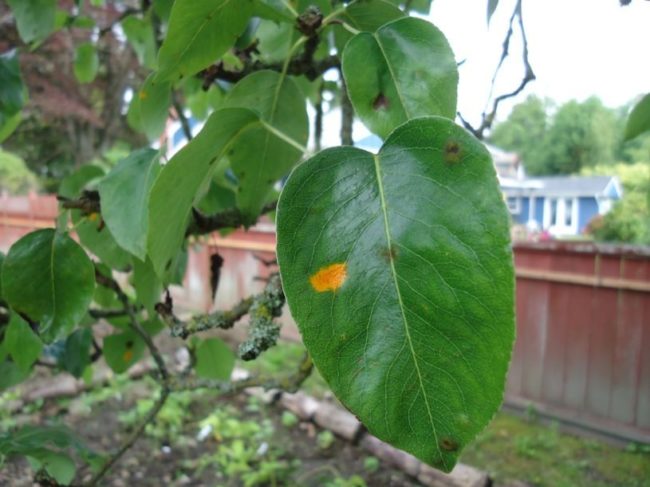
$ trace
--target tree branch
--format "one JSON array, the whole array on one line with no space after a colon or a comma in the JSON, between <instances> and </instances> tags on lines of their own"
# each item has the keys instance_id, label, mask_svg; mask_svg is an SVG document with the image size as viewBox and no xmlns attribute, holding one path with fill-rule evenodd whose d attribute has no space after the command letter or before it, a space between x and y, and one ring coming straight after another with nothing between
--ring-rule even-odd
<instances>
[{"instance_id":1,"label":"tree branch","mask_svg":"<svg viewBox=\"0 0 650 487\"><path fill-rule=\"evenodd\" d=\"M249 297L241 301L230 310L224 311L218 311L213 313L195 316L186 322L178 320L173 314L164 312L159 306L157 309L161 317L170 327L172 336L187 339L190 335L212 329L228 329L233 327L235 323L247 314L253 303L253 297Z\"/></svg>"},{"instance_id":2,"label":"tree branch","mask_svg":"<svg viewBox=\"0 0 650 487\"><path fill-rule=\"evenodd\" d=\"M354 111L348 95L347 88L340 68L339 72L341 80L341 126L340 137L342 145L353 145L353 129Z\"/></svg>"},{"instance_id":3,"label":"tree branch","mask_svg":"<svg viewBox=\"0 0 650 487\"><path fill-rule=\"evenodd\" d=\"M180 101L176 92L172 93L173 106L174 108L182 128L184 134L188 142L192 140L193 136L190 125L189 121L185 115L182 105Z\"/></svg>"},{"instance_id":4,"label":"tree branch","mask_svg":"<svg viewBox=\"0 0 650 487\"><path fill-rule=\"evenodd\" d=\"M505 100L516 96L524 90L528 83L536 79L535 75L529 60L528 42L524 25L522 13L522 1L518 0L511 16L507 33L504 40L502 53L491 82L490 93L488 99L492 98L492 95L497 77L503 64L509 53L510 42L513 32L513 25L516 18L522 37L522 60L525 70L524 76L518 86L510 92L498 96L493 100L491 112L487 113L484 110L481 123L479 127L475 128L458 113L460 119L465 128L474 134L477 138L482 140L485 135L485 131L490 129L494 122L498 109L500 103Z\"/></svg>"},{"instance_id":5,"label":"tree branch","mask_svg":"<svg viewBox=\"0 0 650 487\"><path fill-rule=\"evenodd\" d=\"M79 209L84 216L87 216L91 214L99 214L101 211L101 207L99 193L96 191L84 190L78 199L71 199L57 194L57 199L62 205L63 209Z\"/></svg>"},{"instance_id":6,"label":"tree branch","mask_svg":"<svg viewBox=\"0 0 650 487\"><path fill-rule=\"evenodd\" d=\"M148 333L143 329L136 316L134 307L130 303L128 297L113 278L104 275L96 268L96 279L97 283L114 291L122 304L125 312L128 316L130 321L130 328L142 339L149 350L156 364L159 374L158 382L161 387L158 398L146 415L140 422L137 427L122 443L116 452L112 454L86 485L93 486L97 485L108 472L135 443L145 430L147 424L154 420L164 405L171 392L170 382L171 378L163 358L159 350Z\"/></svg>"},{"instance_id":7,"label":"tree branch","mask_svg":"<svg viewBox=\"0 0 650 487\"><path fill-rule=\"evenodd\" d=\"M225 228L235 228L248 224L248 221L238 208L230 208L222 211L210 216L205 216L197 210L193 208L192 212L193 218L190 223L186 232L186 236L207 234ZM276 210L277 205L277 201L273 201L263 206L260 216Z\"/></svg>"}]
</instances>

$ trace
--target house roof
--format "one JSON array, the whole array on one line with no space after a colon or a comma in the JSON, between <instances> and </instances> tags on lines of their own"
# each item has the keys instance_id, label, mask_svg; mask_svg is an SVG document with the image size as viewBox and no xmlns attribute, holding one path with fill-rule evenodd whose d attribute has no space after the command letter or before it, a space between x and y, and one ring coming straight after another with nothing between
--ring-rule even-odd
<instances>
[{"instance_id":1,"label":"house roof","mask_svg":"<svg viewBox=\"0 0 650 487\"><path fill-rule=\"evenodd\" d=\"M547 176L549 177L528 178L520 182L521 184L504 185L504 190L509 194L517 194L523 192L527 194L530 192L540 196L570 196L574 197L583 196L603 196L615 199L619 199L622 195L622 191L618 179L613 176Z\"/></svg>"}]
</instances>

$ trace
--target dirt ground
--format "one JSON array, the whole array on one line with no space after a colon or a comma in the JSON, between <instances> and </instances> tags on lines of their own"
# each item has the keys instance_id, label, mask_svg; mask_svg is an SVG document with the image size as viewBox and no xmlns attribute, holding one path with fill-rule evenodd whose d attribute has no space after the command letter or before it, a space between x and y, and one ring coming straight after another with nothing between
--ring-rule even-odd
<instances>
[{"instance_id":1,"label":"dirt ground","mask_svg":"<svg viewBox=\"0 0 650 487\"><path fill-rule=\"evenodd\" d=\"M191 398L164 410L160 421L150 429L122 459L101 484L112 487L153 486L233 486L277 485L350 487L377 486L416 486L420 484L403 473L379 463L360 448L340 439L322 433L315 425L288 417L279 405L266 405L244 394L228 399L218 399L211 393L193 394ZM68 425L96 452L106 452L116 447L129 431L129 421L124 414L129 411L137 418L138 400L143 405L153 393L151 384L142 381L124 389L110 387L101 392L88 393L71 400L53 400L45 403L31 415L22 417L18 420L43 422L44 418L55 418ZM202 442L196 439L200 428L199 420L218 410L224 413L225 421L232 421L232 430L241 429L240 437L236 432L229 438L210 436ZM0 486L33 486L33 472L25 459L11 459L0 472ZM246 454L230 458L218 453L243 444L257 450L256 458L246 459ZM276 470L267 481L251 479L251 471ZM90 470L86 467L78 469L76 481L89 479ZM265 436L250 432L251 424L264 425Z\"/></svg>"}]
</instances>

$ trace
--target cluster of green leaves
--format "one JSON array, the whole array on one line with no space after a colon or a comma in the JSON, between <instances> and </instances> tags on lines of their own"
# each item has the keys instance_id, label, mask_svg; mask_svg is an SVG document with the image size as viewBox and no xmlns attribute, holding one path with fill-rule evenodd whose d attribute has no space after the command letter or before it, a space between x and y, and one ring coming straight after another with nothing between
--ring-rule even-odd
<instances>
[{"instance_id":1,"label":"cluster of green leaves","mask_svg":"<svg viewBox=\"0 0 650 487\"><path fill-rule=\"evenodd\" d=\"M611 211L591 222L588 228L589 233L593 235L596 240L610 242L621 242L642 245L650 245L650 157L648 159L632 164L617 164L613 166L597 166L584 173L589 174L595 174L614 175L618 177L622 185L624 193L623 199L615 203ZM646 155L650 155L650 150Z\"/></svg>"},{"instance_id":2,"label":"cluster of green leaves","mask_svg":"<svg viewBox=\"0 0 650 487\"><path fill-rule=\"evenodd\" d=\"M119 21L127 39L150 74L127 108L129 121L154 141L164 132L172 103L179 97L187 102L198 134L162 165L166 152L145 148L134 151L106 173L97 166L85 166L61 185L60 197L94 203L93 209L63 210L56 229L44 229L26 235L12 246L2 264L1 295L12 311L11 333L3 332L1 366L27 371L42 353L54 358L60 368L80 377L92 363L94 310L126 310L124 316L108 318L116 331L102 340L102 354L115 372L123 372L143 356L148 341L134 321L151 337L163 328L154 308L164 288L183 279L188 231L198 211L236 210L244 227L256 222L265 204L276 198L274 186L291 172L284 185L277 212L278 256L284 292L314 362L339 399L378 437L445 471L451 471L461 450L485 426L500 405L514 336L513 272L507 213L488 151L479 141L455 124L458 75L454 54L441 31L430 23L407 15L409 8L427 12L431 0L402 1L394 0L177 0L173 2L159 0ZM308 153L307 103L318 104L325 85L323 73L340 62L342 78L333 76L335 92L345 83L354 112L385 143L377 155L351 147L329 148L298 164ZM49 14L53 2L11 2L18 29L26 43L36 42L54 29ZM195 373L206 378L227 379L234 364L230 350L216 339L196 340ZM91 80L97 69L92 46L78 46L74 69L79 80ZM112 271L129 272L124 291L117 290Z\"/></svg>"},{"instance_id":3,"label":"cluster of green leaves","mask_svg":"<svg viewBox=\"0 0 650 487\"><path fill-rule=\"evenodd\" d=\"M650 129L650 107L647 96L630 112L628 107L617 110L606 107L598 98L592 97L583 102L571 101L557 106L550 100L544 100L532 95L514 107L507 120L496 125L490 136L490 142L504 149L515 151L521 156L527 172L533 175L576 174L595 166L612 165L618 162L650 162L650 134L643 134Z\"/></svg>"}]
</instances>

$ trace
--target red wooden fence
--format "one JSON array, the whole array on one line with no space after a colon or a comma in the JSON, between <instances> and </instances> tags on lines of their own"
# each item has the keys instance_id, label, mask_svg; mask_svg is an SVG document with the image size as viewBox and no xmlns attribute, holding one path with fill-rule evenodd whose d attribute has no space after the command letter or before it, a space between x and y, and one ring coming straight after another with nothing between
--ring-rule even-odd
<instances>
[{"instance_id":1,"label":"red wooden fence","mask_svg":"<svg viewBox=\"0 0 650 487\"><path fill-rule=\"evenodd\" d=\"M533 407L538 411L574 424L628 440L650 442L650 250L621 246L550 242L546 243L517 243L514 247L517 278L517 338L509 374L506 403L515 407ZM254 255L270 258L274 257L275 239L272 224L264 223L247 232L237 231L225 238L213 235L192 247L184 288L175 289L175 299L191 309L228 308L244 296L261 289L262 284L251 277L269 272ZM0 197L0 250L4 251L21 235L36 228L51 226L56 213L56 201L51 197L5 197ZM209 289L209 258L217 250L225 260L216 300L213 305ZM299 337L287 311L285 318L284 336L295 339Z\"/></svg>"}]
</instances>

